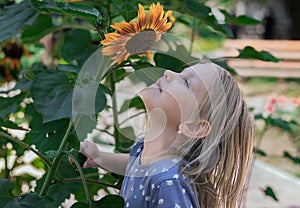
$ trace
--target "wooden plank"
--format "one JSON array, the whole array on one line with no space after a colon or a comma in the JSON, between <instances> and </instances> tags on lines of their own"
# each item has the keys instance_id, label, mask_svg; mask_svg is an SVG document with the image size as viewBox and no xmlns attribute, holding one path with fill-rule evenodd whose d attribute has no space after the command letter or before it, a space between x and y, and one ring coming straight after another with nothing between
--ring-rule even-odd
<instances>
[{"instance_id":1,"label":"wooden plank","mask_svg":"<svg viewBox=\"0 0 300 208\"><path fill-rule=\"evenodd\" d=\"M228 65L234 68L238 68L239 67L244 68L248 67L255 68L277 69L289 70L290 69L296 69L300 70L300 62L292 61L281 61L277 63L271 62L266 62L258 60L244 59L229 59L227 62Z\"/></svg>"},{"instance_id":2,"label":"wooden plank","mask_svg":"<svg viewBox=\"0 0 300 208\"><path fill-rule=\"evenodd\" d=\"M296 40L268 40L250 39L226 39L223 43L223 47L226 48L238 48L240 49L245 47L246 46L251 46L258 50L264 50L283 51L294 51L299 52L300 50L300 41Z\"/></svg>"},{"instance_id":3,"label":"wooden plank","mask_svg":"<svg viewBox=\"0 0 300 208\"><path fill-rule=\"evenodd\" d=\"M300 60L300 48L299 51L276 51L272 50L264 49L276 57L281 59L290 60ZM223 52L225 57L230 56L238 56L239 52L238 52L237 48L232 49L234 48L227 49L225 47ZM239 49L241 49L240 47Z\"/></svg>"},{"instance_id":4,"label":"wooden plank","mask_svg":"<svg viewBox=\"0 0 300 208\"><path fill-rule=\"evenodd\" d=\"M269 52L282 60L279 63L267 62L251 59L246 59L228 58L227 61L228 65L235 69L240 76L245 77L266 77L289 78L300 78L300 41L294 40L267 40L245 39L228 39L223 42L223 53L225 57L236 56L239 54L237 49L241 49L247 46L251 46L257 50L260 51L264 50Z\"/></svg>"},{"instance_id":5,"label":"wooden plank","mask_svg":"<svg viewBox=\"0 0 300 208\"><path fill-rule=\"evenodd\" d=\"M245 77L266 77L285 78L299 78L300 76L300 68L298 69L287 70L281 69L273 69L271 70L263 68L259 68L245 67L246 68L238 67L240 68L235 68L236 71L240 76Z\"/></svg>"}]
</instances>

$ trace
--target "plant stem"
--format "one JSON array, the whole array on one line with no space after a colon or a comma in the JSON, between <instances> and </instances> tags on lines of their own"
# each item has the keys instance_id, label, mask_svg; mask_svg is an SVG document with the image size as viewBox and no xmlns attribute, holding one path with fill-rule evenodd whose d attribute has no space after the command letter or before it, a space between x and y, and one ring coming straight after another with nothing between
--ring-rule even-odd
<instances>
[{"instance_id":1,"label":"plant stem","mask_svg":"<svg viewBox=\"0 0 300 208\"><path fill-rule=\"evenodd\" d=\"M191 55L192 53L193 47L194 37L195 39L196 25L196 21L197 20L193 19L192 28L191 41L189 51Z\"/></svg>"},{"instance_id":2,"label":"plant stem","mask_svg":"<svg viewBox=\"0 0 300 208\"><path fill-rule=\"evenodd\" d=\"M7 148L2 149L4 150L4 161L5 159L4 163L5 162L4 166L5 164L4 174L4 178L8 178L10 174L9 175L10 170L8 168L8 160L7 156L8 158L7 152Z\"/></svg>"},{"instance_id":3,"label":"plant stem","mask_svg":"<svg viewBox=\"0 0 300 208\"><path fill-rule=\"evenodd\" d=\"M265 123L265 124L262 130L260 131L258 140L257 145L257 149L261 148L260 147L265 134L268 129L269 126L268 123Z\"/></svg>"},{"instance_id":4,"label":"plant stem","mask_svg":"<svg viewBox=\"0 0 300 208\"><path fill-rule=\"evenodd\" d=\"M111 73L110 74L110 84L112 96L112 106L114 122L114 134L116 150L118 150L120 145L119 145L120 143L118 127L118 123L117 106L116 98L115 85L115 73L113 72Z\"/></svg>"},{"instance_id":5,"label":"plant stem","mask_svg":"<svg viewBox=\"0 0 300 208\"><path fill-rule=\"evenodd\" d=\"M119 125L120 126L131 119L136 117L142 114L145 114L145 111L144 111L137 113L133 115L132 115L121 122Z\"/></svg>"},{"instance_id":6,"label":"plant stem","mask_svg":"<svg viewBox=\"0 0 300 208\"><path fill-rule=\"evenodd\" d=\"M45 181L42 187L40 192L40 196L44 196L46 195L51 184L53 178L56 172L60 162L63 155L63 152L67 146L68 142L68 137L73 127L73 123L71 118L69 124L69 125L63 138L57 153L56 157L55 157L51 167L50 168L45 179Z\"/></svg>"},{"instance_id":7,"label":"plant stem","mask_svg":"<svg viewBox=\"0 0 300 208\"><path fill-rule=\"evenodd\" d=\"M40 153L29 145L14 137L10 135L3 132L0 132L0 137L7 139L11 141L15 142L20 145L26 149L30 150L40 157L49 168L51 164L50 163L49 159L44 155Z\"/></svg>"},{"instance_id":8,"label":"plant stem","mask_svg":"<svg viewBox=\"0 0 300 208\"><path fill-rule=\"evenodd\" d=\"M118 189L120 189L120 186L107 183L107 182L95 180L90 179L86 179L86 183L90 183L95 184L102 185ZM81 182L83 180L80 178L67 178L65 179L53 182L51 185L51 186L59 183L77 182Z\"/></svg>"},{"instance_id":9,"label":"plant stem","mask_svg":"<svg viewBox=\"0 0 300 208\"><path fill-rule=\"evenodd\" d=\"M73 154L69 152L63 152L66 154L72 159L76 166L80 174L80 175L83 185L85 192L86 197L88 201L89 207L92 208L92 203L88 189L86 179L83 171L82 168L77 160Z\"/></svg>"}]
</instances>

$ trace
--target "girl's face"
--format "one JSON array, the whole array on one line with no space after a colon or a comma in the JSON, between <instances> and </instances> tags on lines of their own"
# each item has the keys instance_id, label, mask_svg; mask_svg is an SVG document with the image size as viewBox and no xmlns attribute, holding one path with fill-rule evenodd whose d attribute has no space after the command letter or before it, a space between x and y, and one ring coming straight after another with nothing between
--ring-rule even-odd
<instances>
[{"instance_id":1,"label":"girl's face","mask_svg":"<svg viewBox=\"0 0 300 208\"><path fill-rule=\"evenodd\" d=\"M157 80L157 82L141 91L140 95L145 104L148 111L149 112L154 109L158 109L162 111L165 115L169 122L173 122L179 124L184 121L188 121L193 119L197 115L197 110L203 99L203 96L207 96L207 89L212 82L215 72L214 67L210 64L198 64L191 67L186 68L180 73L176 73L168 70L164 72L164 76Z\"/></svg>"}]
</instances>

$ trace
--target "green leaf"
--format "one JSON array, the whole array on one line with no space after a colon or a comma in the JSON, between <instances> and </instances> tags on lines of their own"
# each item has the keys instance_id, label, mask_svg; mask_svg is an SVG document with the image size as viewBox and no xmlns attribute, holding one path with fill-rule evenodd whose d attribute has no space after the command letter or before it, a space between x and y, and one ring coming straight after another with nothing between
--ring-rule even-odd
<instances>
[{"instance_id":1,"label":"green leaf","mask_svg":"<svg viewBox=\"0 0 300 208\"><path fill-rule=\"evenodd\" d=\"M102 198L98 201L93 203L93 205L95 204L96 206L94 207L109 208L123 208L124 206L124 200L121 196L115 195L106 195L106 196Z\"/></svg>"},{"instance_id":2,"label":"green leaf","mask_svg":"<svg viewBox=\"0 0 300 208\"><path fill-rule=\"evenodd\" d=\"M25 97L25 93L21 93L13 97L3 98L5 97L0 97L0 107L1 105L0 112L0 118L1 118L5 119L8 115L15 112L20 108L20 104L23 100Z\"/></svg>"},{"instance_id":3,"label":"green leaf","mask_svg":"<svg viewBox=\"0 0 300 208\"><path fill-rule=\"evenodd\" d=\"M300 157L296 157L292 156L289 152L285 151L284 150L283 156L291 160L292 162L296 164L300 164Z\"/></svg>"},{"instance_id":4,"label":"green leaf","mask_svg":"<svg viewBox=\"0 0 300 208\"><path fill-rule=\"evenodd\" d=\"M96 116L88 115L81 115L79 119L74 128L75 128L75 132L77 137L78 140L79 138L79 141L82 141L87 138L87 134L92 132L95 128L97 124L97 120Z\"/></svg>"},{"instance_id":5,"label":"green leaf","mask_svg":"<svg viewBox=\"0 0 300 208\"><path fill-rule=\"evenodd\" d=\"M125 127L120 129L119 130L119 140L120 146L115 150L119 151L124 152L129 152L130 149L134 142L136 138L134 131L132 127Z\"/></svg>"},{"instance_id":6,"label":"green leaf","mask_svg":"<svg viewBox=\"0 0 300 208\"><path fill-rule=\"evenodd\" d=\"M33 81L31 89L32 97L34 101L36 110L43 115L43 121L44 123L64 118L69 118L75 115L79 114L90 115L94 115L103 110L106 104L106 97L104 93L105 87L99 83L95 82L88 83L82 86L74 86L74 80L68 78L68 73L60 71L52 70L45 70L38 74ZM73 75L70 75L71 78Z\"/></svg>"},{"instance_id":7,"label":"green leaf","mask_svg":"<svg viewBox=\"0 0 300 208\"><path fill-rule=\"evenodd\" d=\"M31 164L35 167L39 169L45 169L45 165L43 161L42 162L41 158L38 157L32 161Z\"/></svg>"},{"instance_id":8,"label":"green leaf","mask_svg":"<svg viewBox=\"0 0 300 208\"><path fill-rule=\"evenodd\" d=\"M232 25L242 26L247 25L256 25L261 23L262 22L258 20L247 16L246 15L242 15L237 17L234 17L231 15L225 10L222 10L221 8L220 12L225 16L225 22L226 22Z\"/></svg>"},{"instance_id":9,"label":"green leaf","mask_svg":"<svg viewBox=\"0 0 300 208\"><path fill-rule=\"evenodd\" d=\"M18 89L22 91L29 91L31 87L32 82L33 81L28 79L24 76L22 76L18 81L14 87L13 90L18 90Z\"/></svg>"},{"instance_id":10,"label":"green leaf","mask_svg":"<svg viewBox=\"0 0 300 208\"><path fill-rule=\"evenodd\" d=\"M51 207L59 207L63 201L64 202L67 198L69 198L71 193L76 192L76 190L78 190L82 184L78 183L60 183L51 186L49 191L48 191L47 195L54 199L53 206Z\"/></svg>"},{"instance_id":11,"label":"green leaf","mask_svg":"<svg viewBox=\"0 0 300 208\"><path fill-rule=\"evenodd\" d=\"M128 72L124 69L118 69L114 71L115 75L115 82L119 82L123 80L124 78L130 74L132 73Z\"/></svg>"},{"instance_id":12,"label":"green leaf","mask_svg":"<svg viewBox=\"0 0 300 208\"><path fill-rule=\"evenodd\" d=\"M58 180L58 182L51 186L51 187L47 195L48 195L55 200L55 201L52 207L59 207L59 206L65 199L69 198L71 193L75 195L75 199L81 202L87 202L83 186L82 181L72 182L64 181L66 182L59 182ZM79 174L73 167L70 163L67 157L63 157L63 158L60 165L59 165L57 174L56 178L60 180L71 178L79 178ZM99 180L99 174L97 169L93 168L86 168L88 169L84 169L84 173L90 176L87 178L95 180ZM88 183L88 189L91 195L92 196L96 195L99 189L105 188L103 185Z\"/></svg>"},{"instance_id":13,"label":"green leaf","mask_svg":"<svg viewBox=\"0 0 300 208\"><path fill-rule=\"evenodd\" d=\"M43 0L39 1L35 0L30 0L31 4L38 10L42 12L53 13L64 14L79 18L85 20L94 26L96 26L101 17L99 11L95 8L87 5L75 3L65 2L59 2L51 0Z\"/></svg>"},{"instance_id":14,"label":"green leaf","mask_svg":"<svg viewBox=\"0 0 300 208\"><path fill-rule=\"evenodd\" d=\"M45 152L45 154L48 158L53 159L56 155L57 157L57 150L49 150Z\"/></svg>"},{"instance_id":15,"label":"green leaf","mask_svg":"<svg viewBox=\"0 0 300 208\"><path fill-rule=\"evenodd\" d=\"M182 61L178 59L173 56L167 55L169 54L159 53L155 53L154 58L153 58L156 64L156 66L162 68L167 69L171 69L177 72L182 71L186 66L186 64Z\"/></svg>"},{"instance_id":16,"label":"green leaf","mask_svg":"<svg viewBox=\"0 0 300 208\"><path fill-rule=\"evenodd\" d=\"M22 130L27 130L19 126L15 123L9 120L5 120L1 118L0 119L0 127L3 127L11 129Z\"/></svg>"},{"instance_id":17,"label":"green leaf","mask_svg":"<svg viewBox=\"0 0 300 208\"><path fill-rule=\"evenodd\" d=\"M83 86L79 86L74 88L73 97L73 114L94 115L103 110L106 105L107 99L105 93L107 88L101 84L100 84L96 82L92 82Z\"/></svg>"},{"instance_id":18,"label":"green leaf","mask_svg":"<svg viewBox=\"0 0 300 208\"><path fill-rule=\"evenodd\" d=\"M112 195L107 195L102 198L98 201L93 201L92 204L92 208L123 208L124 206L124 199L120 196L110 194ZM86 203L81 202L77 202L70 207L72 208L89 208L88 204Z\"/></svg>"},{"instance_id":19,"label":"green leaf","mask_svg":"<svg viewBox=\"0 0 300 208\"><path fill-rule=\"evenodd\" d=\"M277 127L285 131L292 133L293 130L290 123L280 118L272 118L270 117L268 121L270 125L271 125L275 127Z\"/></svg>"},{"instance_id":20,"label":"green leaf","mask_svg":"<svg viewBox=\"0 0 300 208\"><path fill-rule=\"evenodd\" d=\"M211 61L216 64L220 66L229 72L230 74L234 76L235 75L237 75L237 72L232 67L228 66L227 62L225 61L227 60L213 59Z\"/></svg>"},{"instance_id":21,"label":"green leaf","mask_svg":"<svg viewBox=\"0 0 300 208\"><path fill-rule=\"evenodd\" d=\"M27 194L21 195L22 196L16 198L6 205L4 208L35 208L37 207L42 208L46 208L47 206L45 205L51 203L52 199L49 197L40 197L35 193L29 193L31 194Z\"/></svg>"},{"instance_id":22,"label":"green leaf","mask_svg":"<svg viewBox=\"0 0 300 208\"><path fill-rule=\"evenodd\" d=\"M124 101L119 112L120 113L122 113L126 111L131 108L134 108L139 110L144 109L145 111L145 107L144 104L142 100L139 96L137 96L131 99L128 99Z\"/></svg>"},{"instance_id":23,"label":"green leaf","mask_svg":"<svg viewBox=\"0 0 300 208\"><path fill-rule=\"evenodd\" d=\"M7 179L5 178L0 178L0 196L12 196L13 183Z\"/></svg>"},{"instance_id":24,"label":"green leaf","mask_svg":"<svg viewBox=\"0 0 300 208\"><path fill-rule=\"evenodd\" d=\"M24 25L31 25L34 21L36 18L38 14L36 10L35 9L31 7L28 0L25 0L18 4L14 4L9 6L5 6L0 12L0 43L9 38L14 37L18 34Z\"/></svg>"},{"instance_id":25,"label":"green leaf","mask_svg":"<svg viewBox=\"0 0 300 208\"><path fill-rule=\"evenodd\" d=\"M34 80L34 79L36 76L37 75L42 71L40 70L28 70L24 71L24 78L26 78L26 79L31 81Z\"/></svg>"},{"instance_id":26,"label":"green leaf","mask_svg":"<svg viewBox=\"0 0 300 208\"><path fill-rule=\"evenodd\" d=\"M137 17L138 12L137 11L137 4L132 4L132 2L128 1L124 1L126 2L122 2L121 7L120 6L117 6L121 8L117 9L119 10L120 14L124 19L127 23L128 22L136 17Z\"/></svg>"},{"instance_id":27,"label":"green leaf","mask_svg":"<svg viewBox=\"0 0 300 208\"><path fill-rule=\"evenodd\" d=\"M152 67L148 68L140 69L136 71L129 76L128 77L133 84L144 82L148 86L152 84L159 78L163 76L163 73L165 69L155 67Z\"/></svg>"},{"instance_id":28,"label":"green leaf","mask_svg":"<svg viewBox=\"0 0 300 208\"><path fill-rule=\"evenodd\" d=\"M200 24L196 24L198 25L196 26L198 34L202 37L210 39L220 39L224 38L224 35L223 34L216 31L212 29L212 28L205 24L201 23Z\"/></svg>"},{"instance_id":29,"label":"green leaf","mask_svg":"<svg viewBox=\"0 0 300 208\"><path fill-rule=\"evenodd\" d=\"M38 74L33 81L31 89L32 98L33 98L37 111L43 115L43 123L64 118L70 118L72 115L72 101L73 85L64 72L52 70L45 70Z\"/></svg>"},{"instance_id":30,"label":"green leaf","mask_svg":"<svg viewBox=\"0 0 300 208\"><path fill-rule=\"evenodd\" d=\"M33 176L28 174L21 174L23 175L16 176L14 180L14 187L13 194L17 195L21 195L23 193L22 189L22 185L24 184L28 184L29 186L29 190L31 187L30 182L37 179Z\"/></svg>"},{"instance_id":31,"label":"green leaf","mask_svg":"<svg viewBox=\"0 0 300 208\"><path fill-rule=\"evenodd\" d=\"M90 208L88 204L86 203L81 202L77 202L73 204L70 208Z\"/></svg>"},{"instance_id":32,"label":"green leaf","mask_svg":"<svg viewBox=\"0 0 300 208\"><path fill-rule=\"evenodd\" d=\"M34 109L34 104L28 104L26 108L26 114L30 120L29 127L32 130L27 134L26 134L25 138L26 139L22 140L28 144L34 144L38 150L39 152L44 153L50 150L54 150L58 149L69 123L69 119L63 119L50 122L44 124L43 121L42 115L36 111L35 107Z\"/></svg>"},{"instance_id":33,"label":"green leaf","mask_svg":"<svg viewBox=\"0 0 300 208\"><path fill-rule=\"evenodd\" d=\"M23 32L21 37L23 42L25 43L32 42L36 42L38 41L47 34L48 34L57 28L52 22L52 18L50 15L42 14L38 16L34 24L30 26L25 28Z\"/></svg>"},{"instance_id":34,"label":"green leaf","mask_svg":"<svg viewBox=\"0 0 300 208\"><path fill-rule=\"evenodd\" d=\"M256 51L253 47L249 46L246 46L243 50L239 49L239 54L236 58L256 59L264 61L275 62L277 63L281 60L277 58L273 56L273 55L266 51Z\"/></svg>"},{"instance_id":35,"label":"green leaf","mask_svg":"<svg viewBox=\"0 0 300 208\"><path fill-rule=\"evenodd\" d=\"M256 114L254 117L255 121L256 120L262 119L265 120L264 116L261 114Z\"/></svg>"},{"instance_id":36,"label":"green leaf","mask_svg":"<svg viewBox=\"0 0 300 208\"><path fill-rule=\"evenodd\" d=\"M90 31L79 29L75 30L72 30L65 34L64 41L61 51L62 51L62 56L66 61L70 62L74 60L78 61L80 65L81 64L97 49L97 47L91 44L91 36L89 32Z\"/></svg>"},{"instance_id":37,"label":"green leaf","mask_svg":"<svg viewBox=\"0 0 300 208\"><path fill-rule=\"evenodd\" d=\"M77 66L66 64L58 64L58 70L67 72L74 73L78 74L80 70Z\"/></svg>"},{"instance_id":38,"label":"green leaf","mask_svg":"<svg viewBox=\"0 0 300 208\"><path fill-rule=\"evenodd\" d=\"M0 196L0 207L3 207L7 204L15 198L11 196L9 196L11 197L7 196Z\"/></svg>"},{"instance_id":39,"label":"green leaf","mask_svg":"<svg viewBox=\"0 0 300 208\"><path fill-rule=\"evenodd\" d=\"M192 56L191 55L183 45L176 45L176 46L175 50L171 49L165 53L155 53L154 58L153 58L157 68L158 67L165 69L168 69L176 72L180 72L185 68L190 65L199 61L199 59Z\"/></svg>"},{"instance_id":40,"label":"green leaf","mask_svg":"<svg viewBox=\"0 0 300 208\"><path fill-rule=\"evenodd\" d=\"M254 153L259 155L262 156L267 156L267 154L262 150L254 147L253 152L254 150Z\"/></svg>"},{"instance_id":41,"label":"green leaf","mask_svg":"<svg viewBox=\"0 0 300 208\"><path fill-rule=\"evenodd\" d=\"M211 9L211 8L207 6L202 2L200 2L196 0L188 0L184 2L184 7L188 12L194 16L195 16L202 19L214 18L214 16L212 16Z\"/></svg>"},{"instance_id":42,"label":"green leaf","mask_svg":"<svg viewBox=\"0 0 300 208\"><path fill-rule=\"evenodd\" d=\"M267 186L263 191L265 195L270 197L276 201L280 201L279 200L273 190L270 186Z\"/></svg>"},{"instance_id":43,"label":"green leaf","mask_svg":"<svg viewBox=\"0 0 300 208\"><path fill-rule=\"evenodd\" d=\"M221 32L229 37L233 37L233 34L229 26L225 24L219 24L217 20L213 14L212 13L211 8L207 6L202 2L200 2L196 0L185 0L187 1L183 1L183 3L179 9L182 13L186 13L201 20L201 22L211 27L215 30Z\"/></svg>"}]
</instances>

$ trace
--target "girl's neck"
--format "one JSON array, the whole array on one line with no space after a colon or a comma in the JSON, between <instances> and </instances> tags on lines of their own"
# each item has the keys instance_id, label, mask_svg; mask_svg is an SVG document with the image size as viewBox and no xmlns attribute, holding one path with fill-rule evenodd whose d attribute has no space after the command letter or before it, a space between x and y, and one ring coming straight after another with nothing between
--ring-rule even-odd
<instances>
[{"instance_id":1,"label":"girl's neck","mask_svg":"<svg viewBox=\"0 0 300 208\"><path fill-rule=\"evenodd\" d=\"M167 120L162 112L154 112L152 111L149 115L148 123L148 127L145 133L144 146L143 153L142 151L141 161L140 161L142 165L147 165L155 162L162 159L169 158L174 158L180 156L176 154L176 147L175 142L178 136L181 136L177 134L178 129L178 125L172 122L172 123Z\"/></svg>"}]
</instances>

